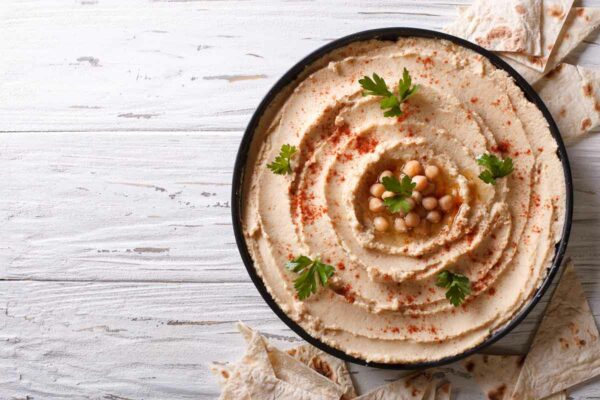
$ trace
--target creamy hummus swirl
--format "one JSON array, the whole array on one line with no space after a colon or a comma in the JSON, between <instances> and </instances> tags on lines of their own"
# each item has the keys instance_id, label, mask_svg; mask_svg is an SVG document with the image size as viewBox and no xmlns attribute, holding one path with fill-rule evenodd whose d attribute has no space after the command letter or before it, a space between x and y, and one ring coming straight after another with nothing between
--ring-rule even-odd
<instances>
[{"instance_id":1,"label":"creamy hummus swirl","mask_svg":"<svg viewBox=\"0 0 600 400\"><path fill-rule=\"evenodd\" d=\"M540 111L527 99L508 74L474 52L446 41L407 37L396 42L371 41L352 44L309 66L307 71L273 101L255 133L247 167L243 213L243 231L257 271L278 305L310 334L333 347L365 360L387 363L411 363L436 360L463 352L485 340L494 331L506 323L530 298L546 274L562 231L566 200L564 176L556 144ZM411 159L433 163L445 171L461 201L450 220L427 236L408 236L401 240L375 231L368 216L369 185L388 164ZM358 79L377 73L389 82L397 82L404 67L422 88L405 104L404 113L398 118L385 118L376 97L363 97ZM287 260L301 254L320 258L336 268L328 286L301 302L293 287L294 274L284 268ZM436 274L447 267L470 278L473 290L463 305L455 308L445 299L445 290L434 285ZM490 186L478 178L481 170L475 159L485 152L514 159L514 173ZM283 143L299 148L292 175L275 175L265 166L274 159Z\"/></svg>"}]
</instances>

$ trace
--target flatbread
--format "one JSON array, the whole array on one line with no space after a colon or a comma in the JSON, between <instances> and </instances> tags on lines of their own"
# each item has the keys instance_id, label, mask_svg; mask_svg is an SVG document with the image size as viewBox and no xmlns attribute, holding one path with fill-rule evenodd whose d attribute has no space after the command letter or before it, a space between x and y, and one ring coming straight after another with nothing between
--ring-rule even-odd
<instances>
[{"instance_id":1,"label":"flatbread","mask_svg":"<svg viewBox=\"0 0 600 400\"><path fill-rule=\"evenodd\" d=\"M309 344L304 344L288 350L287 353L296 359L342 387L344 391L343 399L351 399L357 396L351 377L350 373L345 362L324 352Z\"/></svg>"},{"instance_id":2,"label":"flatbread","mask_svg":"<svg viewBox=\"0 0 600 400\"><path fill-rule=\"evenodd\" d=\"M402 378L387 385L378 388L366 394L357 397L356 400L423 400L431 392L432 388L432 375L426 372L422 372L406 377Z\"/></svg>"},{"instance_id":3,"label":"flatbread","mask_svg":"<svg viewBox=\"0 0 600 400\"><path fill-rule=\"evenodd\" d=\"M503 55L540 72L544 72L550 56L553 51L560 33L575 0L543 0L541 16L541 56L535 56L519 53L502 53Z\"/></svg>"},{"instance_id":4,"label":"flatbread","mask_svg":"<svg viewBox=\"0 0 600 400\"><path fill-rule=\"evenodd\" d=\"M540 80L545 74L552 70L589 35L600 26L600 8L582 7L572 8L565 22L562 30L545 65L545 71L541 72L522 63L507 57L505 54L500 56L507 62L531 84L533 84Z\"/></svg>"},{"instance_id":5,"label":"flatbread","mask_svg":"<svg viewBox=\"0 0 600 400\"><path fill-rule=\"evenodd\" d=\"M473 4L461 13L455 22L446 28L446 32L473 42L489 50L525 53L529 55L541 56L541 0L506 0L500 1L476 0Z\"/></svg>"},{"instance_id":6,"label":"flatbread","mask_svg":"<svg viewBox=\"0 0 600 400\"><path fill-rule=\"evenodd\" d=\"M520 372L524 356L516 355L486 355L476 354L466 359L462 362L463 367L471 374L482 391L488 400L502 400L509 399L512 394Z\"/></svg>"},{"instance_id":7,"label":"flatbread","mask_svg":"<svg viewBox=\"0 0 600 400\"><path fill-rule=\"evenodd\" d=\"M259 359L263 362L264 369L272 370L275 377L279 379L310 391L333 397L339 399L344 394L344 390L338 385L316 371L310 368L287 353L270 345L266 339L246 325L240 322L238 328L247 342L248 346L247 353L242 360L243 363L250 364L246 359L250 351L253 354L255 359ZM266 361L262 361L266 357Z\"/></svg>"},{"instance_id":8,"label":"flatbread","mask_svg":"<svg viewBox=\"0 0 600 400\"><path fill-rule=\"evenodd\" d=\"M220 400L255 399L279 399L284 398L308 400L339 400L344 393L341 387L286 353L269 345L265 338L245 325L239 322L238 327L247 342L247 349L240 362L233 364L215 364L211 365L211 371L220 377L220 382L222 389Z\"/></svg>"},{"instance_id":9,"label":"flatbread","mask_svg":"<svg viewBox=\"0 0 600 400\"><path fill-rule=\"evenodd\" d=\"M292 384L283 381L258 369L254 369L247 366L241 366L228 381L221 393L220 400L279 400L283 399L306 400L332 400L336 398L325 396L307 391Z\"/></svg>"},{"instance_id":10,"label":"flatbread","mask_svg":"<svg viewBox=\"0 0 600 400\"><path fill-rule=\"evenodd\" d=\"M593 70L568 64L561 64L533 86L548 108L557 124L563 138L567 141L571 141L598 127L600 123L600 70Z\"/></svg>"},{"instance_id":11,"label":"flatbread","mask_svg":"<svg viewBox=\"0 0 600 400\"><path fill-rule=\"evenodd\" d=\"M435 394L434 400L450 400L451 396L451 382L447 382L437 387Z\"/></svg>"},{"instance_id":12,"label":"flatbread","mask_svg":"<svg viewBox=\"0 0 600 400\"><path fill-rule=\"evenodd\" d=\"M600 348L599 333L581 284L576 275L573 263L569 261L543 318L524 363L513 394L513 399L538 399L561 391L600 375Z\"/></svg>"}]
</instances>

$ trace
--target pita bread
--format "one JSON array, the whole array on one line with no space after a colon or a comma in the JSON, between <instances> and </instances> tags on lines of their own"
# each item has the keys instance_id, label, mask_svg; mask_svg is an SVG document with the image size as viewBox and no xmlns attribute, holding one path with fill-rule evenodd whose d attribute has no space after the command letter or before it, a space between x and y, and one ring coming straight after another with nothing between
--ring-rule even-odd
<instances>
[{"instance_id":1,"label":"pita bread","mask_svg":"<svg viewBox=\"0 0 600 400\"><path fill-rule=\"evenodd\" d=\"M349 371L345 362L324 352L309 344L305 344L288 350L287 353L296 359L340 386L344 391L343 399L351 399L357 396Z\"/></svg>"},{"instance_id":2,"label":"pita bread","mask_svg":"<svg viewBox=\"0 0 600 400\"><path fill-rule=\"evenodd\" d=\"M535 56L519 53L502 53L507 57L536 70L543 73L546 69L546 65L553 50L560 33L572 7L574 0L543 0L541 18L541 56Z\"/></svg>"},{"instance_id":3,"label":"pita bread","mask_svg":"<svg viewBox=\"0 0 600 400\"><path fill-rule=\"evenodd\" d=\"M343 389L339 386L284 352L269 346L267 341L260 335L245 325L239 323L238 328L242 333L247 343L247 349L241 361L234 364L219 365L213 364L211 371L221 378L222 393L220 399L224 400L235 399L274 399L287 398L313 400L339 400L343 394Z\"/></svg>"},{"instance_id":4,"label":"pita bread","mask_svg":"<svg viewBox=\"0 0 600 400\"><path fill-rule=\"evenodd\" d=\"M434 400L450 400L451 394L451 382L447 382L437 387L435 394Z\"/></svg>"},{"instance_id":5,"label":"pita bread","mask_svg":"<svg viewBox=\"0 0 600 400\"><path fill-rule=\"evenodd\" d=\"M593 70L567 64L560 64L556 69L552 71L535 84L534 87L552 114L564 139L568 141L584 135L595 128L600 124L600 70Z\"/></svg>"},{"instance_id":6,"label":"pita bread","mask_svg":"<svg viewBox=\"0 0 600 400\"><path fill-rule=\"evenodd\" d=\"M507 57L507 55L500 55L506 61L531 84L533 84L540 80L545 74L552 70L573 50L589 35L600 26L600 8L580 7L576 7L571 9L566 21L560 34L546 63L544 72L528 67L528 66Z\"/></svg>"},{"instance_id":7,"label":"pita bread","mask_svg":"<svg viewBox=\"0 0 600 400\"><path fill-rule=\"evenodd\" d=\"M492 400L506 400L511 398L521 370L525 356L517 355L488 355L476 354L462 361L463 366L473 377L478 385L485 395L485 399ZM566 399L566 392L562 392L544 399L545 400L562 400ZM527 399L524 397L516 397L513 399Z\"/></svg>"},{"instance_id":8,"label":"pita bread","mask_svg":"<svg viewBox=\"0 0 600 400\"><path fill-rule=\"evenodd\" d=\"M254 369L244 365L235 370L235 374L229 378L221 393L220 400L278 400L283 399L306 400L332 400L336 397L325 396L307 391L292 384L282 381L271 375L270 375L259 369Z\"/></svg>"},{"instance_id":9,"label":"pita bread","mask_svg":"<svg viewBox=\"0 0 600 400\"><path fill-rule=\"evenodd\" d=\"M517 355L486 355L476 354L462 361L463 367L471 374L480 388L486 396L485 399L496 400L509 399L513 391L519 375L524 357Z\"/></svg>"},{"instance_id":10,"label":"pita bread","mask_svg":"<svg viewBox=\"0 0 600 400\"><path fill-rule=\"evenodd\" d=\"M446 32L473 42L489 50L525 53L531 55L541 56L541 35L540 28L542 0L508 0L500 1L476 0L473 4L461 13L455 22L446 28Z\"/></svg>"},{"instance_id":11,"label":"pita bread","mask_svg":"<svg viewBox=\"0 0 600 400\"><path fill-rule=\"evenodd\" d=\"M339 386L324 376L317 372L283 351L271 346L265 338L244 324L240 322L238 328L244 337L248 346L246 354L242 360L242 364L251 365L253 360L259 360L260 364L254 363L254 366L269 371L272 375L281 380L302 388L308 391L318 393L338 399L344 394L344 390ZM249 360L249 354L252 356Z\"/></svg>"},{"instance_id":12,"label":"pita bread","mask_svg":"<svg viewBox=\"0 0 600 400\"><path fill-rule=\"evenodd\" d=\"M525 360L513 394L513 399L532 399L542 398L566 389L592 378L600 375L600 348L599 333L593 316L581 285L576 275L573 263L569 262L548 307Z\"/></svg>"},{"instance_id":13,"label":"pita bread","mask_svg":"<svg viewBox=\"0 0 600 400\"><path fill-rule=\"evenodd\" d=\"M436 389L431 387L432 379L432 375L426 372L422 372L406 377L400 379L389 384L376 389L366 394L357 397L356 400L423 400L431 391Z\"/></svg>"}]
</instances>

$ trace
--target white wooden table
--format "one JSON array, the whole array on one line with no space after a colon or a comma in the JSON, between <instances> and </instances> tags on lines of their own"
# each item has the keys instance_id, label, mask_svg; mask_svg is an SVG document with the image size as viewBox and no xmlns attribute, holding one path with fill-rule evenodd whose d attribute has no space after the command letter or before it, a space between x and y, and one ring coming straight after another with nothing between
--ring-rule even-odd
<instances>
[{"instance_id":1,"label":"white wooden table","mask_svg":"<svg viewBox=\"0 0 600 400\"><path fill-rule=\"evenodd\" d=\"M234 361L242 354L243 344L233 325L240 319L268 335L280 346L291 346L300 340L269 310L248 278L234 243L229 203L233 162L241 135L256 105L272 84L299 59L330 40L360 30L393 25L440 29L454 18L460 0L350 1L288 1L2 0L0 10L0 399L209 399L218 396L218 388L206 365L213 361ZM600 314L600 193L600 134L569 148L575 184L575 220L569 248L596 316ZM494 351L524 352L545 304L540 304L528 319L495 346ZM362 392L401 374L352 366L356 382ZM600 68L600 38L597 34L569 60ZM460 399L479 399L477 389L463 378L459 370L450 366L448 375L460 388ZM575 390L573 398L600 398L600 381ZM588 0L582 4L600 7L600 0Z\"/></svg>"}]
</instances>

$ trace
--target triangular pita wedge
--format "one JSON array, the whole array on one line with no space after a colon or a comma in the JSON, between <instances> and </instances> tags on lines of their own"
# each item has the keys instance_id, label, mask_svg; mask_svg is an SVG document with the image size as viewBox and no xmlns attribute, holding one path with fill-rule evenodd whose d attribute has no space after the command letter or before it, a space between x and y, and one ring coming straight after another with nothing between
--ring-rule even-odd
<instances>
[{"instance_id":1,"label":"triangular pita wedge","mask_svg":"<svg viewBox=\"0 0 600 400\"><path fill-rule=\"evenodd\" d=\"M450 382L446 382L436 388L436 390L434 400L450 400L451 394L451 384Z\"/></svg>"},{"instance_id":2,"label":"triangular pita wedge","mask_svg":"<svg viewBox=\"0 0 600 400\"><path fill-rule=\"evenodd\" d=\"M436 389L431 387L432 379L432 375L426 372L422 372L402 378L387 385L378 388L366 394L357 397L356 400L423 400L431 391Z\"/></svg>"},{"instance_id":3,"label":"triangular pita wedge","mask_svg":"<svg viewBox=\"0 0 600 400\"><path fill-rule=\"evenodd\" d=\"M240 323L238 327L242 333L247 343L247 349L241 361L237 363L223 365L213 364L211 371L221 378L222 391L220 399L224 400L251 399L279 399L284 398L308 400L339 400L343 393L342 388L286 353L270 346L262 336L248 327Z\"/></svg>"},{"instance_id":4,"label":"triangular pita wedge","mask_svg":"<svg viewBox=\"0 0 600 400\"><path fill-rule=\"evenodd\" d=\"M304 389L308 391L334 397L338 399L344 394L344 390L338 385L316 371L310 368L287 353L270 345L266 339L246 325L240 322L238 328L247 342L248 346L247 353L242 362L249 364L246 360L250 352L254 359L259 359L263 366L265 357L269 366L263 368L272 370L275 377L279 379Z\"/></svg>"},{"instance_id":5,"label":"triangular pita wedge","mask_svg":"<svg viewBox=\"0 0 600 400\"><path fill-rule=\"evenodd\" d=\"M288 354L332 381L336 383L344 389L344 399L351 399L357 396L349 371L345 362L324 352L309 344L304 344L288 350Z\"/></svg>"},{"instance_id":6,"label":"triangular pita wedge","mask_svg":"<svg viewBox=\"0 0 600 400\"><path fill-rule=\"evenodd\" d=\"M551 300L525 360L514 393L513 399L538 399L561 391L600 375L600 348L599 333L581 284L577 278L573 264L569 262Z\"/></svg>"},{"instance_id":7,"label":"triangular pita wedge","mask_svg":"<svg viewBox=\"0 0 600 400\"><path fill-rule=\"evenodd\" d=\"M486 355L476 354L462 361L463 367L471 374L480 388L484 393L486 399L495 400L509 399L512 393L518 378L524 357L517 355Z\"/></svg>"},{"instance_id":8,"label":"triangular pita wedge","mask_svg":"<svg viewBox=\"0 0 600 400\"><path fill-rule=\"evenodd\" d=\"M532 56L527 54L517 53L503 53L505 56L521 63L540 72L544 72L547 63L556 43L563 26L572 7L574 0L544 0L542 4L541 37L541 56Z\"/></svg>"},{"instance_id":9,"label":"triangular pita wedge","mask_svg":"<svg viewBox=\"0 0 600 400\"><path fill-rule=\"evenodd\" d=\"M557 124L564 139L569 140L579 137L596 128L600 123L600 70L593 70L568 64L560 64L556 69L552 71L533 86L548 108Z\"/></svg>"},{"instance_id":10,"label":"triangular pita wedge","mask_svg":"<svg viewBox=\"0 0 600 400\"><path fill-rule=\"evenodd\" d=\"M528 66L502 55L502 58L510 64L515 69L531 84L533 84L542 78L545 74L552 70L573 50L589 35L600 26L600 8L580 7L576 7L571 9L566 21L550 55L545 67L545 71L541 72Z\"/></svg>"},{"instance_id":11,"label":"triangular pita wedge","mask_svg":"<svg viewBox=\"0 0 600 400\"><path fill-rule=\"evenodd\" d=\"M471 374L482 391L485 395L485 399L492 400L504 400L511 399L513 391L519 377L525 356L517 355L487 355L477 354L465 359L462 363L463 367ZM566 393L562 392L544 399L545 400L562 400L566 399ZM517 397L513 399L525 400L526 398Z\"/></svg>"},{"instance_id":12,"label":"triangular pita wedge","mask_svg":"<svg viewBox=\"0 0 600 400\"><path fill-rule=\"evenodd\" d=\"M506 0L500 1L476 0L470 7L460 13L456 21L444 30L449 33L463 38L478 44L488 50L499 51L518 52L537 56L542 55L541 48L540 18L542 0Z\"/></svg>"},{"instance_id":13,"label":"triangular pita wedge","mask_svg":"<svg viewBox=\"0 0 600 400\"><path fill-rule=\"evenodd\" d=\"M244 365L235 370L235 373L228 380L221 393L220 400L279 400L283 399L306 400L335 400L337 397L326 396L316 393L309 392L290 383L281 380L258 369L254 369Z\"/></svg>"}]
</instances>

